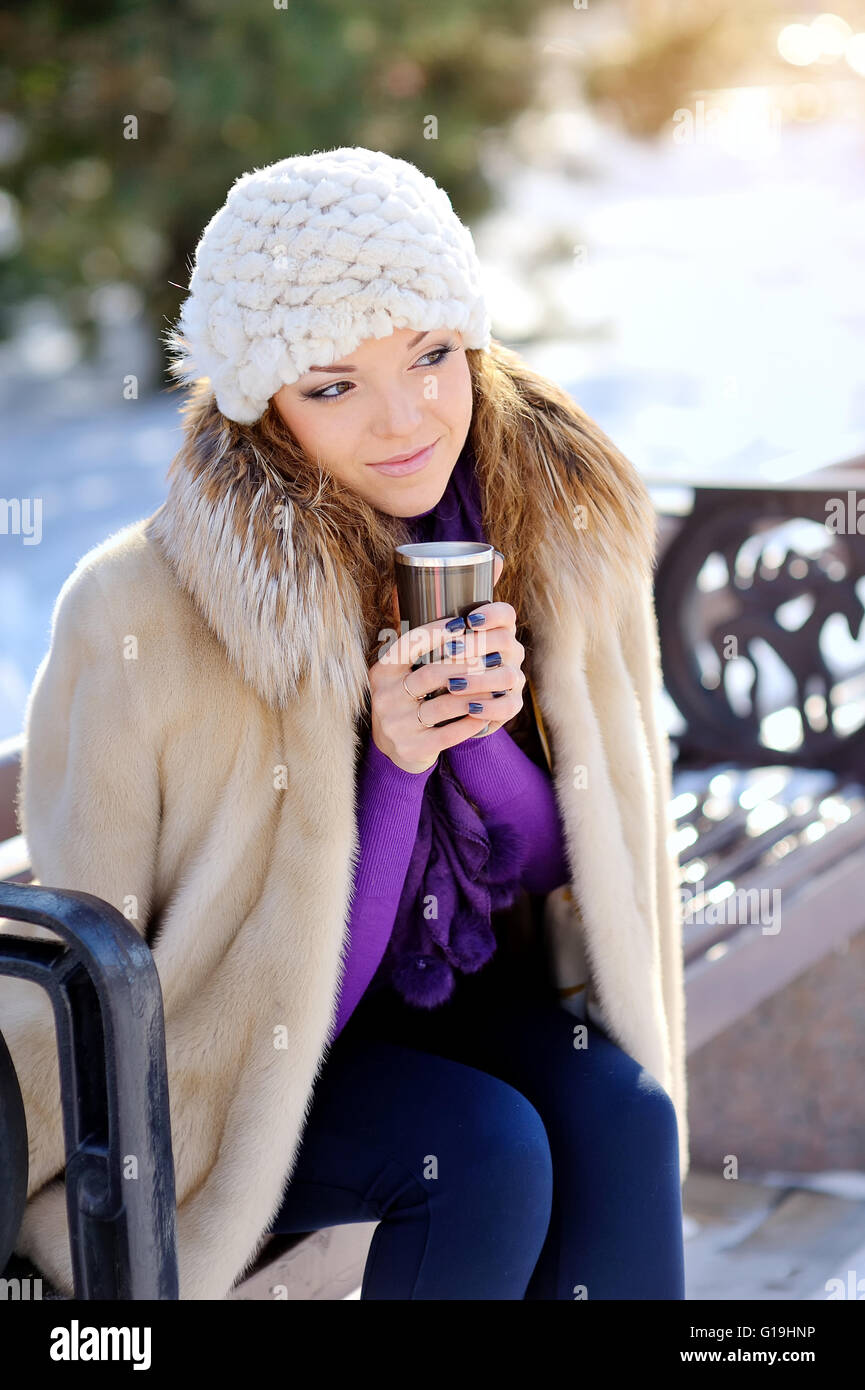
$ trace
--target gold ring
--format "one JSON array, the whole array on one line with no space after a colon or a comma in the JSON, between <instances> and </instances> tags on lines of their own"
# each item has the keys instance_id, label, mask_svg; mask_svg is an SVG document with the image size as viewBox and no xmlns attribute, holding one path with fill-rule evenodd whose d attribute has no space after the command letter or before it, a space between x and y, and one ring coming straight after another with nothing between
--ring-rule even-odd
<instances>
[{"instance_id":1,"label":"gold ring","mask_svg":"<svg viewBox=\"0 0 865 1390\"><path fill-rule=\"evenodd\" d=\"M405 690L408 695L416 701L420 701L424 699L424 695L418 696L414 695L413 692L409 691L405 683L408 672L403 678L402 682Z\"/></svg>"},{"instance_id":2,"label":"gold ring","mask_svg":"<svg viewBox=\"0 0 865 1390\"><path fill-rule=\"evenodd\" d=\"M433 726L427 726L422 720L420 716L420 710L421 704L423 701L422 699L418 703L416 712L418 721L422 728L427 729Z\"/></svg>"}]
</instances>

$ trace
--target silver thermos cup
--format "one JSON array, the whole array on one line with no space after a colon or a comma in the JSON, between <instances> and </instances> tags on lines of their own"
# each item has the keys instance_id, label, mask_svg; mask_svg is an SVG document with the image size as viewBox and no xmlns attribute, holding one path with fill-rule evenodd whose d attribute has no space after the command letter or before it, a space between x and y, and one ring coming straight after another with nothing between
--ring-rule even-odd
<instances>
[{"instance_id":1,"label":"silver thermos cup","mask_svg":"<svg viewBox=\"0 0 865 1390\"><path fill-rule=\"evenodd\" d=\"M395 548L397 590L401 623L404 632L443 617L464 617L479 605L493 600L495 548L491 544L467 541L407 543ZM423 654L411 667L416 670L421 664L441 659L442 652ZM430 727L441 727L468 716L463 715L437 723ZM447 686L442 686L423 698L428 699L447 692Z\"/></svg>"}]
</instances>

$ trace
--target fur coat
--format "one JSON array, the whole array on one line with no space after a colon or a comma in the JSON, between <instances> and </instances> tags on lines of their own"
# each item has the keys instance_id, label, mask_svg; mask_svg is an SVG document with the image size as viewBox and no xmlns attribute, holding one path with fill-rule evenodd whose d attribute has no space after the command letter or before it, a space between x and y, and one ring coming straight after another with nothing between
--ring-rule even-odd
<instances>
[{"instance_id":1,"label":"fur coat","mask_svg":"<svg viewBox=\"0 0 865 1390\"><path fill-rule=\"evenodd\" d=\"M174 473L166 500L154 514L113 534L83 557L58 593L49 645L28 697L18 815L36 883L93 893L124 913L152 948L163 994L177 1200L180 1298L223 1299L260 1251L293 1167L335 1017L358 850L355 793L357 720L368 684L359 601L347 577L335 574L301 511L291 506L277 546L269 517L280 499L277 478L241 460L207 455L201 452ZM677 865L670 846L670 765L658 711L660 668L651 581L655 515L634 469L593 483L571 473L558 479L575 505L587 500L614 525L620 517L640 518L628 545L615 552L603 527L577 528L539 552L526 598L533 637L533 695L545 732L574 877L543 904L551 964L563 1006L580 1015L587 995L590 1015L667 1089L678 1115L681 1179L688 1171L683 973ZM0 976L0 1024L21 1082L31 1146L28 1200L16 1251L28 1257L69 1297L73 1290L62 1170L65 1160L52 1018L38 985ZM557 594L554 622L540 620L542 586ZM0 930L56 940L54 934L3 919Z\"/></svg>"}]
</instances>

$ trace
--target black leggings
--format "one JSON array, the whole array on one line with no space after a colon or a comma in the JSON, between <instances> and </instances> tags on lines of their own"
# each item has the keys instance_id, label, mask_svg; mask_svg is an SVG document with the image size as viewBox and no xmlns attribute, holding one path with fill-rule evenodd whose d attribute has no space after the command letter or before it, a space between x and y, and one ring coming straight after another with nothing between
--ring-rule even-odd
<instances>
[{"instance_id":1,"label":"black leggings","mask_svg":"<svg viewBox=\"0 0 865 1390\"><path fill-rule=\"evenodd\" d=\"M578 1047L580 1022L562 1008L552 991L488 993L484 1003L464 978L453 1002L433 1011L412 1010L390 991L364 999L332 1047L318 1081L295 1168L272 1232L302 1232L345 1223L378 1221L364 1272L361 1299L685 1299L677 1120L671 1098L653 1077L593 1024L585 1025L586 1046Z\"/></svg>"}]
</instances>

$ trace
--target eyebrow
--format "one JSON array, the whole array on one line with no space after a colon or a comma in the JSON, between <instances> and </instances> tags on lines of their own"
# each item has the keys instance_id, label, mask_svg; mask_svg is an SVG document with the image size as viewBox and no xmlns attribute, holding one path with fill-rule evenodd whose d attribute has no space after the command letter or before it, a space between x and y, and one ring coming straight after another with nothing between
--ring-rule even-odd
<instances>
[{"instance_id":1,"label":"eyebrow","mask_svg":"<svg viewBox=\"0 0 865 1390\"><path fill-rule=\"evenodd\" d=\"M317 366L311 366L307 368L307 372L354 372L358 369L349 365L333 364L325 367ZM412 349L433 330L427 330L419 333L410 340L407 345L407 351Z\"/></svg>"}]
</instances>

